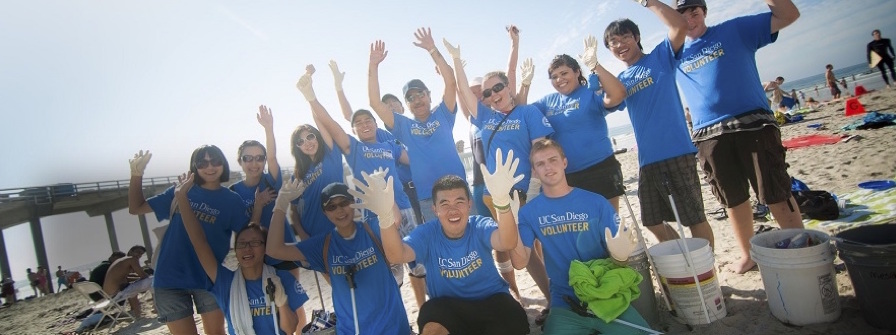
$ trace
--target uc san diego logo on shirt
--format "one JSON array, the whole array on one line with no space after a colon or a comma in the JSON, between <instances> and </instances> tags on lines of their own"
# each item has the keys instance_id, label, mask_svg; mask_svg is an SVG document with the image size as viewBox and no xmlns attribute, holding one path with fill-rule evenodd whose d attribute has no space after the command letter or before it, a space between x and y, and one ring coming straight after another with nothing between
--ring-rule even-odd
<instances>
[{"instance_id":1,"label":"uc san diego logo on shirt","mask_svg":"<svg viewBox=\"0 0 896 335\"><path fill-rule=\"evenodd\" d=\"M451 258L445 258L439 257L438 260L440 275L445 278L463 278L470 275L482 266L482 260L478 252L474 250L459 259Z\"/></svg>"}]
</instances>

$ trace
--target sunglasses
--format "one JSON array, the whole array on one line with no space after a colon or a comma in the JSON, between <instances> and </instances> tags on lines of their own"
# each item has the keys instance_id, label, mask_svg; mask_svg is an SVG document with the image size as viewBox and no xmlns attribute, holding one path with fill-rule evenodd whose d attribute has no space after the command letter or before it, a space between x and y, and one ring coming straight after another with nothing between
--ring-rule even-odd
<instances>
[{"instance_id":1,"label":"sunglasses","mask_svg":"<svg viewBox=\"0 0 896 335\"><path fill-rule=\"evenodd\" d=\"M223 161L219 159L213 159L209 160L202 160L196 163L195 166L198 169L204 169L209 167L210 166L218 167L223 165Z\"/></svg>"},{"instance_id":2,"label":"sunglasses","mask_svg":"<svg viewBox=\"0 0 896 335\"><path fill-rule=\"evenodd\" d=\"M406 96L406 100L409 102L414 102L418 99L426 97L426 94L428 94L424 91L419 91L419 92L408 94L410 95Z\"/></svg>"},{"instance_id":3,"label":"sunglasses","mask_svg":"<svg viewBox=\"0 0 896 335\"><path fill-rule=\"evenodd\" d=\"M316 139L316 135L313 133L308 133L308 136L307 134L303 140L303 138L299 138L296 142L296 146L302 147L301 146L307 141L311 141Z\"/></svg>"},{"instance_id":4,"label":"sunglasses","mask_svg":"<svg viewBox=\"0 0 896 335\"><path fill-rule=\"evenodd\" d=\"M492 94L492 92L496 93L496 94L500 92L505 88L505 84L499 82L492 87L483 89L482 93L482 97L485 98L489 98Z\"/></svg>"},{"instance_id":5,"label":"sunglasses","mask_svg":"<svg viewBox=\"0 0 896 335\"><path fill-rule=\"evenodd\" d=\"M353 201L348 200L337 203L330 203L324 206L323 209L328 212L330 212L334 211L338 208L342 208L347 207L354 203Z\"/></svg>"},{"instance_id":6,"label":"sunglasses","mask_svg":"<svg viewBox=\"0 0 896 335\"><path fill-rule=\"evenodd\" d=\"M254 241L240 242L236 242L234 248L235 249L241 249L249 247L258 247L264 244L264 241L260 240L252 240Z\"/></svg>"},{"instance_id":7,"label":"sunglasses","mask_svg":"<svg viewBox=\"0 0 896 335\"><path fill-rule=\"evenodd\" d=\"M244 155L242 156L241 157L241 161L248 163L251 162L264 162L267 156L263 155Z\"/></svg>"}]
</instances>

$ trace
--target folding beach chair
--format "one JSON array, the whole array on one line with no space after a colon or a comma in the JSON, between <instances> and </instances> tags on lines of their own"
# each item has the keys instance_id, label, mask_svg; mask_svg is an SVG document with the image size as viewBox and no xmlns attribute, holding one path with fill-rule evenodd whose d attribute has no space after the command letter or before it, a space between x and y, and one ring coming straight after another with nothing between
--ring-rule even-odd
<instances>
[{"instance_id":1,"label":"folding beach chair","mask_svg":"<svg viewBox=\"0 0 896 335\"><path fill-rule=\"evenodd\" d=\"M90 302L90 306L94 311L91 315L98 312L104 315L92 330L96 330L102 324L102 320L108 317L113 321L106 330L107 335L114 327L116 322L129 319L133 321L135 318L126 311L124 307L114 302L102 289L97 283L86 281L73 283L73 286ZM89 296L94 293L101 295L102 299L94 302Z\"/></svg>"}]
</instances>

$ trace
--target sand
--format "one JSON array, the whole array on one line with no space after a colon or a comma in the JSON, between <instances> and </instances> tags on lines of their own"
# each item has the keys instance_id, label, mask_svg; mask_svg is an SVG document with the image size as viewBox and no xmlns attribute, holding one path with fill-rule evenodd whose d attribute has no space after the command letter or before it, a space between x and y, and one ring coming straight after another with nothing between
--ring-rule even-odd
<instances>
[{"instance_id":1,"label":"sand","mask_svg":"<svg viewBox=\"0 0 896 335\"><path fill-rule=\"evenodd\" d=\"M787 161L790 165L789 172L813 188L840 194L856 191L858 182L874 179L896 179L896 125L874 130L843 131L839 128L862 117L844 117L844 104L842 100L820 106L817 111L807 114L803 122L781 126L783 140L807 134L859 135L846 142L796 149L787 151ZM753 271L740 275L725 271L725 265L735 262L739 253L731 228L726 221L709 218L716 237L716 266L727 309L727 317L707 325L689 327L675 321L661 308L661 331L671 334L687 333L698 334L783 334L826 333L835 334L856 333L869 334L886 332L869 326L864 320L848 274L844 270L836 275L842 315L837 321L800 327L785 325L771 315L759 271ZM0 310L0 334L48 334L74 330L79 324L72 317L86 305L86 300L73 290L67 290L58 294L20 302ZM144 307L145 317L134 322L126 322L112 329L115 334L168 334L166 327L157 321L150 307ZM522 302L531 322L543 307L545 299L525 271L517 271L517 280L524 298ZM896 114L896 90L884 90L863 95L860 99L866 109ZM639 212L636 194L637 182L637 152L628 152L617 156L622 163L628 194L635 212ZM306 305L307 312L321 307L313 274L304 270L301 280L311 299ZM401 288L409 320L415 320L418 310L408 283ZM708 212L720 207L712 195L708 185L702 187L705 207ZM332 310L328 286L322 281L324 300L328 310ZM151 306L151 297L147 294L142 296L145 306ZM816 130L806 125L820 123L827 129ZM644 229L649 246L657 241ZM542 334L541 330L532 323L531 334ZM773 221L756 223L774 225ZM843 263L838 257L834 265ZM623 207L623 215L627 217L627 211ZM197 325L201 326L197 315Z\"/></svg>"}]
</instances>

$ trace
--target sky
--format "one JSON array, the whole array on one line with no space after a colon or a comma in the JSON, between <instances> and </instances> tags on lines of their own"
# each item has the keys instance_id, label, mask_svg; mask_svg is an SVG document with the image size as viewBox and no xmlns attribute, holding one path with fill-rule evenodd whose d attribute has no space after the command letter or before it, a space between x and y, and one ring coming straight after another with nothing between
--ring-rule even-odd
<instances>
[{"instance_id":1,"label":"sky","mask_svg":"<svg viewBox=\"0 0 896 335\"><path fill-rule=\"evenodd\" d=\"M370 43L383 39L390 54L380 66L381 92L400 95L402 85L414 77L425 81L437 102L444 86L427 51L413 45L415 29L430 26L438 48L447 56L441 38L460 45L469 78L495 70L506 70L510 41L504 26L515 23L520 29L520 61L531 56L536 66L530 101L552 92L545 67L556 54L580 55L584 38L591 33L602 40L603 31L613 19L629 18L639 25L645 51L651 50L668 32L652 12L629 0L577 1L417 1L413 2L335 1L124 1L0 1L0 106L2 110L0 158L0 190L52 184L121 180L129 178L128 158L142 148L154 152L145 176L172 176L187 170L191 151L202 144L216 144L229 156L232 169L237 171L236 148L245 139L264 140L263 128L254 119L259 104L273 108L279 163L286 168L294 165L287 146L292 128L311 121L310 109L294 85L308 63L317 66L314 83L319 101L349 130L349 123L341 119L328 61L333 58L346 73L344 89L354 109L367 108L367 69ZM865 46L873 29L881 29L884 37L896 36L896 0L798 0L802 18L782 31L777 42L758 51L757 58L761 77L770 80L779 75L793 80L823 72L826 63L841 67L865 62ZM43 218L43 229L51 265L75 266L104 258L110 253L102 217L90 218L82 213ZM20 225L3 231L15 279L22 279L25 268L36 264L28 225ZM769 11L765 2L756 0L708 0L708 25L738 16ZM141 242L136 218L120 211L114 214L121 248ZM625 67L602 47L597 58L613 74ZM459 117L455 127L455 139L467 139L468 123ZM629 123L626 113L608 115L610 127ZM150 216L150 227L159 224Z\"/></svg>"}]
</instances>

